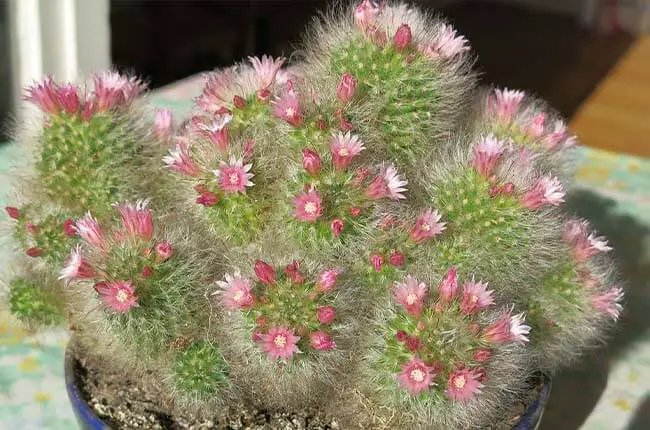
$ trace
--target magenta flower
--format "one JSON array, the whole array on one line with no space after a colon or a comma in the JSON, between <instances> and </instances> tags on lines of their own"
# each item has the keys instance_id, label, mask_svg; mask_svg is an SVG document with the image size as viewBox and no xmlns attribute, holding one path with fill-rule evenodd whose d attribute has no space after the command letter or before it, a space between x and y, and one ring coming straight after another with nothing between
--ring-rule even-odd
<instances>
[{"instance_id":1,"label":"magenta flower","mask_svg":"<svg viewBox=\"0 0 650 430\"><path fill-rule=\"evenodd\" d=\"M407 198L402 194L407 189L403 187L408 184L408 181L400 179L396 169L393 165L389 165L380 175L377 176L369 186L367 190L367 194L370 198L375 199L388 198L394 200L398 200Z\"/></svg>"},{"instance_id":2,"label":"magenta flower","mask_svg":"<svg viewBox=\"0 0 650 430\"><path fill-rule=\"evenodd\" d=\"M333 340L331 336L327 333L320 330L315 332L311 333L310 338L310 346L314 349L320 351L332 350L336 348L336 344Z\"/></svg>"},{"instance_id":3,"label":"magenta flower","mask_svg":"<svg viewBox=\"0 0 650 430\"><path fill-rule=\"evenodd\" d=\"M271 56L263 55L261 59L257 57L248 57L249 60L258 76L260 83L260 88L265 89L272 85L275 81L276 75L281 68L285 61L285 58L280 57L274 60Z\"/></svg>"},{"instance_id":4,"label":"magenta flower","mask_svg":"<svg viewBox=\"0 0 650 430\"><path fill-rule=\"evenodd\" d=\"M105 305L110 308L119 313L127 312L134 307L138 307L139 306L137 302L138 298L135 294L135 290L132 284L132 281L109 281L96 284L96 289Z\"/></svg>"},{"instance_id":5,"label":"magenta flower","mask_svg":"<svg viewBox=\"0 0 650 430\"><path fill-rule=\"evenodd\" d=\"M216 205L220 200L220 196L217 195L209 191L205 191L200 194L196 199L196 203L204 206L209 207Z\"/></svg>"},{"instance_id":6,"label":"magenta flower","mask_svg":"<svg viewBox=\"0 0 650 430\"><path fill-rule=\"evenodd\" d=\"M410 233L411 237L416 243L420 243L426 239L434 237L442 232L446 227L446 223L440 223L441 215L435 210L429 209L418 216L414 226Z\"/></svg>"},{"instance_id":7,"label":"magenta flower","mask_svg":"<svg viewBox=\"0 0 650 430\"><path fill-rule=\"evenodd\" d=\"M546 116L543 111L535 116L527 127L526 127L525 131L530 137L537 138L541 137L544 133L545 129Z\"/></svg>"},{"instance_id":8,"label":"magenta flower","mask_svg":"<svg viewBox=\"0 0 650 430\"><path fill-rule=\"evenodd\" d=\"M487 290L487 283L475 282L473 280L470 282L466 282L463 287L463 295L461 303L461 310L464 314L469 315L475 314L479 311L487 307L494 302L493 295L493 290Z\"/></svg>"},{"instance_id":9,"label":"magenta flower","mask_svg":"<svg viewBox=\"0 0 650 430\"><path fill-rule=\"evenodd\" d=\"M232 155L228 164L221 160L219 169L214 171L213 172L218 179L220 188L223 192L230 193L245 193L247 187L253 186L255 184L250 180L255 174L249 173L252 167L251 163L244 165L242 158L237 159Z\"/></svg>"},{"instance_id":10,"label":"magenta flower","mask_svg":"<svg viewBox=\"0 0 650 430\"><path fill-rule=\"evenodd\" d=\"M401 51L409 47L411 43L412 39L412 34L410 26L408 24L402 23L398 28L393 38L393 45L396 50Z\"/></svg>"},{"instance_id":11,"label":"magenta flower","mask_svg":"<svg viewBox=\"0 0 650 430\"><path fill-rule=\"evenodd\" d=\"M313 176L317 176L320 171L321 167L321 160L318 154L314 151L310 149L302 149L303 161L303 168Z\"/></svg>"},{"instance_id":12,"label":"magenta flower","mask_svg":"<svg viewBox=\"0 0 650 430\"><path fill-rule=\"evenodd\" d=\"M165 241L160 241L162 242L157 243L154 247L158 260L162 262L168 260L173 254L173 250L172 246L169 242Z\"/></svg>"},{"instance_id":13,"label":"magenta flower","mask_svg":"<svg viewBox=\"0 0 650 430\"><path fill-rule=\"evenodd\" d=\"M389 259L389 263L394 266L397 267L401 267L404 265L405 261L405 255L402 253L398 251L394 250L391 254Z\"/></svg>"},{"instance_id":14,"label":"magenta flower","mask_svg":"<svg viewBox=\"0 0 650 430\"><path fill-rule=\"evenodd\" d=\"M304 278L299 269L300 263L298 260L293 260L291 264L287 265L284 270L285 273L290 280L295 284L301 284L304 282Z\"/></svg>"},{"instance_id":15,"label":"magenta flower","mask_svg":"<svg viewBox=\"0 0 650 430\"><path fill-rule=\"evenodd\" d=\"M82 254L80 245L77 245L71 252L63 268L60 273L59 279L67 281L79 279L89 279L93 278L95 274L94 270L87 260L84 259Z\"/></svg>"},{"instance_id":16,"label":"magenta flower","mask_svg":"<svg viewBox=\"0 0 650 430\"><path fill-rule=\"evenodd\" d=\"M376 272L381 272L383 265L384 259L382 258L384 257L379 254L372 254L370 258L370 262Z\"/></svg>"},{"instance_id":17,"label":"magenta flower","mask_svg":"<svg viewBox=\"0 0 650 430\"><path fill-rule=\"evenodd\" d=\"M438 286L440 298L440 302L447 303L453 300L456 296L458 288L457 270L455 267L451 267L445 277L442 281Z\"/></svg>"},{"instance_id":18,"label":"magenta flower","mask_svg":"<svg viewBox=\"0 0 650 430\"><path fill-rule=\"evenodd\" d=\"M415 395L419 395L422 390L426 390L433 382L433 378L436 376L433 372L433 368L429 367L420 359L415 356L402 365L402 371L397 376L398 381L403 387L407 389L410 394Z\"/></svg>"},{"instance_id":19,"label":"magenta flower","mask_svg":"<svg viewBox=\"0 0 650 430\"><path fill-rule=\"evenodd\" d=\"M322 214L322 200L316 191L313 190L299 195L293 200L295 207L294 215L298 219L307 222L315 222Z\"/></svg>"},{"instance_id":20,"label":"magenta flower","mask_svg":"<svg viewBox=\"0 0 650 430\"><path fill-rule=\"evenodd\" d=\"M450 59L467 51L469 51L468 41L465 37L457 35L457 31L451 26L446 24L441 24L433 42L425 46L420 46L419 49L426 57L434 59L440 58L445 59Z\"/></svg>"},{"instance_id":21,"label":"magenta flower","mask_svg":"<svg viewBox=\"0 0 650 430\"><path fill-rule=\"evenodd\" d=\"M357 135L352 135L348 131L345 135L340 132L336 135L333 135L330 141L330 150L332 154L332 160L335 168L339 170L347 167L358 154L365 149L365 148Z\"/></svg>"},{"instance_id":22,"label":"magenta flower","mask_svg":"<svg viewBox=\"0 0 650 430\"><path fill-rule=\"evenodd\" d=\"M474 146L471 164L479 174L485 177L490 177L505 149L503 143L499 141L496 137L490 135L483 138Z\"/></svg>"},{"instance_id":23,"label":"magenta flower","mask_svg":"<svg viewBox=\"0 0 650 430\"><path fill-rule=\"evenodd\" d=\"M275 327L270 329L268 333L262 336L260 343L263 350L267 353L269 358L273 360L277 360L281 358L290 359L295 353L300 352L296 345L300 338L299 336L295 336L291 329L284 327Z\"/></svg>"},{"instance_id":24,"label":"magenta flower","mask_svg":"<svg viewBox=\"0 0 650 430\"><path fill-rule=\"evenodd\" d=\"M19 209L14 207L7 206L5 209L9 217L16 220L20 219L21 215L21 213Z\"/></svg>"},{"instance_id":25,"label":"magenta flower","mask_svg":"<svg viewBox=\"0 0 650 430\"><path fill-rule=\"evenodd\" d=\"M262 260L257 259L254 264L254 271L260 282L268 286L273 285L276 281L277 276L274 268L270 265Z\"/></svg>"},{"instance_id":26,"label":"magenta flower","mask_svg":"<svg viewBox=\"0 0 650 430\"><path fill-rule=\"evenodd\" d=\"M557 177L551 177L550 175L540 178L521 198L521 204L525 207L531 209L536 209L546 205L559 206L564 200L565 193L562 186Z\"/></svg>"},{"instance_id":27,"label":"magenta flower","mask_svg":"<svg viewBox=\"0 0 650 430\"><path fill-rule=\"evenodd\" d=\"M494 94L488 97L487 103L489 112L503 122L507 122L511 121L517 112L522 101L525 96L525 92L510 90L504 88L503 90L495 89Z\"/></svg>"},{"instance_id":28,"label":"magenta flower","mask_svg":"<svg viewBox=\"0 0 650 430\"><path fill-rule=\"evenodd\" d=\"M337 219L332 220L330 227L335 237L336 237L340 236L345 226L345 222L339 218L335 218Z\"/></svg>"},{"instance_id":29,"label":"magenta flower","mask_svg":"<svg viewBox=\"0 0 650 430\"><path fill-rule=\"evenodd\" d=\"M170 168L184 175L194 177L199 175L200 170L197 164L192 160L190 152L190 143L185 139L177 138L177 143L174 148L169 150L169 154L162 159L165 164Z\"/></svg>"},{"instance_id":30,"label":"magenta flower","mask_svg":"<svg viewBox=\"0 0 650 430\"><path fill-rule=\"evenodd\" d=\"M222 301L225 307L230 311L232 311L249 308L253 306L255 298L252 292L251 280L243 278L239 272L235 272L234 275L226 274L225 277L225 281L217 281L217 283L222 290Z\"/></svg>"},{"instance_id":31,"label":"magenta flower","mask_svg":"<svg viewBox=\"0 0 650 430\"><path fill-rule=\"evenodd\" d=\"M169 137L171 133L172 129L172 112L168 109L156 109L154 124L154 134L160 139L165 139Z\"/></svg>"},{"instance_id":32,"label":"magenta flower","mask_svg":"<svg viewBox=\"0 0 650 430\"><path fill-rule=\"evenodd\" d=\"M362 0L356 7L354 13L354 21L358 28L365 31L372 26L375 22L377 17L384 7L385 3L382 2L379 6L374 1L370 0Z\"/></svg>"},{"instance_id":33,"label":"magenta flower","mask_svg":"<svg viewBox=\"0 0 650 430\"><path fill-rule=\"evenodd\" d=\"M93 76L95 98L94 99L93 107L95 111L101 111L108 110L131 103L139 93L145 89L146 85L141 82L137 77L124 76L114 71L106 71Z\"/></svg>"},{"instance_id":34,"label":"magenta flower","mask_svg":"<svg viewBox=\"0 0 650 430\"><path fill-rule=\"evenodd\" d=\"M198 107L204 111L212 113L216 112L225 107L226 108L231 105L231 94L229 90L233 83L234 79L235 67L231 67L222 70L209 73L205 75L205 84L201 95L196 98L195 102Z\"/></svg>"},{"instance_id":35,"label":"magenta flower","mask_svg":"<svg viewBox=\"0 0 650 430\"><path fill-rule=\"evenodd\" d=\"M623 290L619 287L614 287L606 292L592 297L592 306L601 313L611 316L614 321L618 319L622 310L622 305L619 303L622 301L624 294Z\"/></svg>"},{"instance_id":36,"label":"magenta flower","mask_svg":"<svg viewBox=\"0 0 650 430\"><path fill-rule=\"evenodd\" d=\"M465 369L459 369L450 374L448 382L448 387L445 393L451 400L462 402L466 402L474 398L483 386L479 380L479 376L473 370Z\"/></svg>"},{"instance_id":37,"label":"magenta flower","mask_svg":"<svg viewBox=\"0 0 650 430\"><path fill-rule=\"evenodd\" d=\"M328 292L332 291L335 287L340 273L338 269L328 269L321 272L318 277L316 284L317 290L320 292Z\"/></svg>"},{"instance_id":38,"label":"magenta flower","mask_svg":"<svg viewBox=\"0 0 650 430\"><path fill-rule=\"evenodd\" d=\"M64 221L63 225L63 229L64 233L67 237L74 237L77 235L77 231L75 227L75 221L70 218L69 218Z\"/></svg>"},{"instance_id":39,"label":"magenta flower","mask_svg":"<svg viewBox=\"0 0 650 430\"><path fill-rule=\"evenodd\" d=\"M295 127L300 127L302 123L303 118L301 110L300 102L296 95L293 91L289 91L289 92L273 103L273 112L275 116L285 121ZM289 81L287 86L291 86L288 84L292 81Z\"/></svg>"},{"instance_id":40,"label":"magenta flower","mask_svg":"<svg viewBox=\"0 0 650 430\"><path fill-rule=\"evenodd\" d=\"M102 251L106 251L109 246L103 233L96 219L88 211L86 215L76 222L75 228L80 237L96 249Z\"/></svg>"},{"instance_id":41,"label":"magenta flower","mask_svg":"<svg viewBox=\"0 0 650 430\"><path fill-rule=\"evenodd\" d=\"M512 316L506 312L502 317L487 328L483 335L485 339L489 342L497 344L505 343L511 341L518 343L527 342L530 340L526 337L528 335L531 329L528 325L523 324L525 318L523 313Z\"/></svg>"},{"instance_id":42,"label":"magenta flower","mask_svg":"<svg viewBox=\"0 0 650 430\"><path fill-rule=\"evenodd\" d=\"M344 103L347 103L351 101L356 91L357 81L351 73L346 72L342 76L337 88L337 96L340 101Z\"/></svg>"},{"instance_id":43,"label":"magenta flower","mask_svg":"<svg viewBox=\"0 0 650 430\"><path fill-rule=\"evenodd\" d=\"M208 124L200 123L198 126L200 132L211 140L211 141L220 151L226 151L228 147L228 127L232 119L232 114L228 113L223 113L225 114L218 115Z\"/></svg>"},{"instance_id":44,"label":"magenta flower","mask_svg":"<svg viewBox=\"0 0 650 430\"><path fill-rule=\"evenodd\" d=\"M336 309L332 306L322 306L317 309L317 318L320 323L325 325L329 325L333 322L336 317Z\"/></svg>"},{"instance_id":45,"label":"magenta flower","mask_svg":"<svg viewBox=\"0 0 650 430\"><path fill-rule=\"evenodd\" d=\"M29 101L36 105L45 113L55 115L60 113L62 109L59 98L59 89L56 83L53 82L52 78L49 76L42 81L26 88L25 93L24 100Z\"/></svg>"},{"instance_id":46,"label":"magenta flower","mask_svg":"<svg viewBox=\"0 0 650 430\"><path fill-rule=\"evenodd\" d=\"M119 213L125 230L128 235L133 238L140 238L144 240L150 240L154 230L152 210L147 208L147 201L140 200L133 204L118 204L114 205L117 209Z\"/></svg>"},{"instance_id":47,"label":"magenta flower","mask_svg":"<svg viewBox=\"0 0 650 430\"><path fill-rule=\"evenodd\" d=\"M396 282L394 289L395 299L397 303L403 306L408 313L419 317L423 308L427 292L427 287L425 283L419 282L409 274L403 282Z\"/></svg>"}]
</instances>

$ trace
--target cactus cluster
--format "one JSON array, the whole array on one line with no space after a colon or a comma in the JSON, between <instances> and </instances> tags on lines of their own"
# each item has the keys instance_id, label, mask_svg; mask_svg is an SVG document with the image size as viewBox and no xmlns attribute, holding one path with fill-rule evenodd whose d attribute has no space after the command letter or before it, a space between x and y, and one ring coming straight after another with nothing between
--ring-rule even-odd
<instances>
[{"instance_id":1,"label":"cactus cluster","mask_svg":"<svg viewBox=\"0 0 650 430\"><path fill-rule=\"evenodd\" d=\"M253 57L230 68L209 73L190 117L174 126L170 111L147 112L136 97L144 87L137 79L112 72L94 76L93 92L47 79L27 89L27 97L44 111L40 129L32 137L36 154L20 197L25 204L7 209L16 246L28 255L17 266L25 268L8 284L10 309L26 323L56 324L67 317L86 353L109 358L108 363L163 382L167 396L160 400L174 409L209 415L210 408L248 399L266 408L319 407L347 423L371 427L465 428L488 425L506 415L528 388L527 381L539 371L551 373L601 339L610 323L620 317L622 296L606 240L590 230L589 224L562 211L566 188L572 179L572 149L577 142L558 115L543 103L519 91L477 88L469 42L442 20L410 6L363 1L347 9L336 9L312 25L293 64L285 68L285 58Z\"/></svg>"}]
</instances>

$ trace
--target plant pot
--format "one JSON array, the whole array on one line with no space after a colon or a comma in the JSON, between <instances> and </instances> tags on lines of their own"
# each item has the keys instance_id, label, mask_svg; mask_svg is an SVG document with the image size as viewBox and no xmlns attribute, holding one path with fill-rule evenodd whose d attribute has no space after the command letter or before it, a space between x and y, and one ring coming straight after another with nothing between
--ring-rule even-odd
<instances>
[{"instance_id":1,"label":"plant pot","mask_svg":"<svg viewBox=\"0 0 650 430\"><path fill-rule=\"evenodd\" d=\"M75 415L82 430L107 430L111 428L99 418L95 412L88 404L79 385L81 381L79 370L80 365L76 359L70 347L66 349L65 362L65 380L67 392ZM551 386L551 380L549 376L544 376L544 382L538 396L528 407L517 423L513 426L513 430L536 430L539 426L550 394Z\"/></svg>"}]
</instances>

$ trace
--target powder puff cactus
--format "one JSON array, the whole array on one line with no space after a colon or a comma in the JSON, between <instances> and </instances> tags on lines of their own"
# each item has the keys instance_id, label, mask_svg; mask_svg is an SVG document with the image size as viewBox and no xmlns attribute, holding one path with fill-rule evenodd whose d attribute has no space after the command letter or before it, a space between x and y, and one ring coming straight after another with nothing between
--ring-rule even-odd
<instances>
[{"instance_id":1,"label":"powder puff cactus","mask_svg":"<svg viewBox=\"0 0 650 430\"><path fill-rule=\"evenodd\" d=\"M320 407L346 426L373 428L469 428L489 426L514 414L517 401L540 372L552 373L601 339L604 331L622 315L623 290L612 264L608 240L590 229L588 221L569 218L562 208L572 181L571 149L577 143L560 117L543 103L511 88L477 91L470 43L449 24L405 4L364 0L346 10L335 10L310 28L294 65L283 58L251 57L235 66L206 74L204 87L187 118L177 122L168 111L153 111L150 120L138 113L141 80L109 72L96 75L87 87L44 80L27 89L26 99L40 107L45 118L35 140L34 190L5 210L19 253L19 278L9 283L10 307L24 322L54 324L68 316L80 345L110 364L151 378L166 388L165 405L200 415L241 400L254 400L262 409Z\"/></svg>"}]
</instances>

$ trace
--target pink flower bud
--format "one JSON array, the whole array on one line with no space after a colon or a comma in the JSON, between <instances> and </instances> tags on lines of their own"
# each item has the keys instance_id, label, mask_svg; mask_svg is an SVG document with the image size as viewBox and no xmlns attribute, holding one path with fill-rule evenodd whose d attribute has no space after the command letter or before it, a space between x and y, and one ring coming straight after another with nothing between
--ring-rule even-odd
<instances>
[{"instance_id":1,"label":"pink flower bud","mask_svg":"<svg viewBox=\"0 0 650 430\"><path fill-rule=\"evenodd\" d=\"M254 331L251 337L253 342L260 342L264 336L262 332L258 331Z\"/></svg>"},{"instance_id":2,"label":"pink flower bud","mask_svg":"<svg viewBox=\"0 0 650 430\"><path fill-rule=\"evenodd\" d=\"M145 279L149 278L153 273L153 269L152 267L147 265L148 266L144 266L142 270L142 277Z\"/></svg>"},{"instance_id":3,"label":"pink flower bud","mask_svg":"<svg viewBox=\"0 0 650 430\"><path fill-rule=\"evenodd\" d=\"M39 257L42 255L43 251L41 248L35 247L31 247L33 248L29 248L26 252L26 256L27 255L34 258Z\"/></svg>"},{"instance_id":4,"label":"pink flower bud","mask_svg":"<svg viewBox=\"0 0 650 430\"><path fill-rule=\"evenodd\" d=\"M310 335L310 346L316 350L320 351L329 350L336 348L336 345L331 336L327 333L319 330L315 332Z\"/></svg>"},{"instance_id":5,"label":"pink flower bud","mask_svg":"<svg viewBox=\"0 0 650 430\"><path fill-rule=\"evenodd\" d=\"M172 128L172 114L170 110L166 109L157 109L155 114L154 129L154 134L160 139L166 139L170 135Z\"/></svg>"},{"instance_id":6,"label":"pink flower bud","mask_svg":"<svg viewBox=\"0 0 650 430\"><path fill-rule=\"evenodd\" d=\"M264 284L269 286L273 285L276 281L277 277L275 269L267 263L261 260L256 260L254 264L254 271L260 282Z\"/></svg>"},{"instance_id":7,"label":"pink flower bud","mask_svg":"<svg viewBox=\"0 0 650 430\"><path fill-rule=\"evenodd\" d=\"M341 234L344 228L345 224L343 220L336 218L338 219L334 219L331 223L331 228L333 233L337 238Z\"/></svg>"},{"instance_id":8,"label":"pink flower bud","mask_svg":"<svg viewBox=\"0 0 650 430\"><path fill-rule=\"evenodd\" d=\"M406 339L405 344L406 348L411 352L416 352L420 345L420 343L419 339L415 336L410 336Z\"/></svg>"},{"instance_id":9,"label":"pink flower bud","mask_svg":"<svg viewBox=\"0 0 650 430\"><path fill-rule=\"evenodd\" d=\"M209 207L216 205L220 200L220 197L215 194L211 192L204 192L196 199L196 203L204 206Z\"/></svg>"},{"instance_id":10,"label":"pink flower bud","mask_svg":"<svg viewBox=\"0 0 650 430\"><path fill-rule=\"evenodd\" d=\"M320 130L324 130L328 127L327 126L326 122L322 119L318 119L316 125L317 123L317 128Z\"/></svg>"},{"instance_id":11,"label":"pink flower bud","mask_svg":"<svg viewBox=\"0 0 650 430\"><path fill-rule=\"evenodd\" d=\"M252 140L248 140L245 145L243 151L243 157L245 160L249 159L253 156L253 152L255 144L256 143Z\"/></svg>"},{"instance_id":12,"label":"pink flower bud","mask_svg":"<svg viewBox=\"0 0 650 430\"><path fill-rule=\"evenodd\" d=\"M330 269L322 271L319 275L316 284L317 290L321 292L328 292L333 290L336 285L339 274L339 271L336 269Z\"/></svg>"},{"instance_id":13,"label":"pink flower bud","mask_svg":"<svg viewBox=\"0 0 650 430\"><path fill-rule=\"evenodd\" d=\"M392 254L391 252L390 261L389 259L390 264L396 267L400 267L404 265L405 261L405 257L404 254L396 250L393 250Z\"/></svg>"},{"instance_id":14,"label":"pink flower bud","mask_svg":"<svg viewBox=\"0 0 650 430\"><path fill-rule=\"evenodd\" d=\"M269 89L267 88L262 88L264 89L260 89L257 93L257 98L261 103L265 103L269 100L271 93Z\"/></svg>"},{"instance_id":15,"label":"pink flower bud","mask_svg":"<svg viewBox=\"0 0 650 430\"><path fill-rule=\"evenodd\" d=\"M350 210L350 212L351 216L355 217L355 218L361 215L362 209L358 207L352 207Z\"/></svg>"},{"instance_id":16,"label":"pink flower bud","mask_svg":"<svg viewBox=\"0 0 650 430\"><path fill-rule=\"evenodd\" d=\"M313 176L316 176L320 172L321 166L321 160L318 154L314 151L310 149L303 149L302 153L303 155L303 168Z\"/></svg>"},{"instance_id":17,"label":"pink flower bud","mask_svg":"<svg viewBox=\"0 0 650 430\"><path fill-rule=\"evenodd\" d=\"M39 230L37 226L32 223L27 223L26 228L26 229L29 233L33 235L37 234Z\"/></svg>"},{"instance_id":18,"label":"pink flower bud","mask_svg":"<svg viewBox=\"0 0 650 430\"><path fill-rule=\"evenodd\" d=\"M157 243L154 248L158 258L161 262L165 261L171 257L173 253L172 246L169 242L165 241L164 241Z\"/></svg>"},{"instance_id":19,"label":"pink flower bud","mask_svg":"<svg viewBox=\"0 0 650 430\"><path fill-rule=\"evenodd\" d=\"M503 193L507 195L511 195L514 191L514 184L510 182L506 183L505 183L503 187Z\"/></svg>"},{"instance_id":20,"label":"pink flower bud","mask_svg":"<svg viewBox=\"0 0 650 430\"><path fill-rule=\"evenodd\" d=\"M264 328L268 324L268 320L264 317L262 316L260 316L256 318L256 323L257 327Z\"/></svg>"},{"instance_id":21,"label":"pink flower bud","mask_svg":"<svg viewBox=\"0 0 650 430\"><path fill-rule=\"evenodd\" d=\"M209 191L206 185L201 183L198 184L194 186L194 190L199 194L201 194L209 192Z\"/></svg>"},{"instance_id":22,"label":"pink flower bud","mask_svg":"<svg viewBox=\"0 0 650 430\"><path fill-rule=\"evenodd\" d=\"M21 215L20 212L20 210L14 207L9 207L8 205L5 209L10 218L15 219L19 219Z\"/></svg>"},{"instance_id":23,"label":"pink flower bud","mask_svg":"<svg viewBox=\"0 0 650 430\"><path fill-rule=\"evenodd\" d=\"M398 29L395 34L393 40L393 45L397 51L401 51L409 47L411 43L412 39L411 27L406 24L402 24Z\"/></svg>"},{"instance_id":24,"label":"pink flower bud","mask_svg":"<svg viewBox=\"0 0 650 430\"><path fill-rule=\"evenodd\" d=\"M473 359L478 362L487 362L490 358L492 354L490 350L488 349L484 348L480 349L474 353Z\"/></svg>"},{"instance_id":25,"label":"pink flower bud","mask_svg":"<svg viewBox=\"0 0 650 430\"><path fill-rule=\"evenodd\" d=\"M246 102L241 96L235 95L233 98L233 103L236 108L241 109L245 108Z\"/></svg>"},{"instance_id":26,"label":"pink flower bud","mask_svg":"<svg viewBox=\"0 0 650 430\"><path fill-rule=\"evenodd\" d=\"M353 97L355 93L357 83L356 80L352 74L346 72L343 75L337 88L337 98L344 103L348 103Z\"/></svg>"},{"instance_id":27,"label":"pink flower bud","mask_svg":"<svg viewBox=\"0 0 650 430\"><path fill-rule=\"evenodd\" d=\"M291 280L295 284L300 284L304 282L304 278L300 272L299 269L300 262L294 259L291 264L287 265L285 269L285 273Z\"/></svg>"},{"instance_id":28,"label":"pink flower bud","mask_svg":"<svg viewBox=\"0 0 650 430\"><path fill-rule=\"evenodd\" d=\"M317 318L321 324L328 325L332 323L336 317L336 309L331 306L322 306L317 309Z\"/></svg>"},{"instance_id":29,"label":"pink flower bud","mask_svg":"<svg viewBox=\"0 0 650 430\"><path fill-rule=\"evenodd\" d=\"M376 272L381 272L383 263L383 257L378 254L374 254L370 257L370 261L374 268Z\"/></svg>"},{"instance_id":30,"label":"pink flower bud","mask_svg":"<svg viewBox=\"0 0 650 430\"><path fill-rule=\"evenodd\" d=\"M398 342L402 342L406 341L409 337L407 333L401 330L398 330L395 336L395 337Z\"/></svg>"},{"instance_id":31,"label":"pink flower bud","mask_svg":"<svg viewBox=\"0 0 650 430\"><path fill-rule=\"evenodd\" d=\"M75 222L71 219L69 218L64 221L63 228L64 234L69 237L73 237L77 235L77 231L75 227Z\"/></svg>"},{"instance_id":32,"label":"pink flower bud","mask_svg":"<svg viewBox=\"0 0 650 430\"><path fill-rule=\"evenodd\" d=\"M339 125L339 129L344 132L347 132L353 129L355 125L345 118L341 117Z\"/></svg>"}]
</instances>

